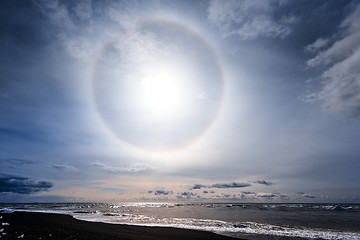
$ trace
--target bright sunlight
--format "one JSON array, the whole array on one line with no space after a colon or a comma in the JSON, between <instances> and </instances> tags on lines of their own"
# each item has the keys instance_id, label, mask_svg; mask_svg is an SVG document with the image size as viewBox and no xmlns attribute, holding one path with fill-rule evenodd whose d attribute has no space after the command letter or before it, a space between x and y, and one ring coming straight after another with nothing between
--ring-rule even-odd
<instances>
[{"instance_id":1,"label":"bright sunlight","mask_svg":"<svg viewBox=\"0 0 360 240\"><path fill-rule=\"evenodd\" d=\"M140 111L158 116L164 118L171 118L181 114L187 107L187 96L184 86L186 76L180 71L179 67L173 66L169 64L156 63L151 65L148 69L147 67L143 77L140 82L140 86L135 96L138 98Z\"/></svg>"}]
</instances>

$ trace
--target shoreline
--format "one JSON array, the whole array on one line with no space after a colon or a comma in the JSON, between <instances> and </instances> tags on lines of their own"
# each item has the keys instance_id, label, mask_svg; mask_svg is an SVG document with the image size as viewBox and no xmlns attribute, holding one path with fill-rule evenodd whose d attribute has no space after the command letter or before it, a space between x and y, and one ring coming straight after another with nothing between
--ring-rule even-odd
<instances>
[{"instance_id":1,"label":"shoreline","mask_svg":"<svg viewBox=\"0 0 360 240\"><path fill-rule=\"evenodd\" d=\"M0 235L0 239L24 239L33 240L38 239L69 240L121 240L133 239L142 240L162 240L169 239L178 240L182 239L201 240L231 240L240 239L225 236L210 232L168 227L156 227L140 226L121 224L115 224L96 222L90 222L76 219L69 215L50 213L28 212L1 213L0 226L0 231L3 229Z\"/></svg>"}]
</instances>

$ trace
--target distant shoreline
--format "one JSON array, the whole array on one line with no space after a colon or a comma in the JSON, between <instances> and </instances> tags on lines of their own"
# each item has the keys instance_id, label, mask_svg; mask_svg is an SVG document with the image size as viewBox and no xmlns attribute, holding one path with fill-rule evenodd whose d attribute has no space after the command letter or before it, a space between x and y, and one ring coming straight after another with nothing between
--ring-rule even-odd
<instances>
[{"instance_id":1,"label":"distant shoreline","mask_svg":"<svg viewBox=\"0 0 360 240\"><path fill-rule=\"evenodd\" d=\"M167 239L178 240L182 239L203 240L234 240L235 238L219 235L211 232L165 227L155 227L135 226L131 225L90 222L78 220L69 215L56 214L50 213L26 212L1 213L2 218L0 221L4 224L0 227L2 229L2 239L41 239L64 240L121 240L131 239L146 240L163 240Z\"/></svg>"}]
</instances>

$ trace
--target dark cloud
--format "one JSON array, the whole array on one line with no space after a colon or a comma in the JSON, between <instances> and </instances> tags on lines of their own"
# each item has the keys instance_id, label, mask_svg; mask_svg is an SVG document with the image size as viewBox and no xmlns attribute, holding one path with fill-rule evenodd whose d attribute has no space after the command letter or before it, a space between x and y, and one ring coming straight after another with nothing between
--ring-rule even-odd
<instances>
[{"instance_id":1,"label":"dark cloud","mask_svg":"<svg viewBox=\"0 0 360 240\"><path fill-rule=\"evenodd\" d=\"M276 197L279 195L272 193L260 193L256 194L257 197L264 198L270 198L271 199Z\"/></svg>"},{"instance_id":2,"label":"dark cloud","mask_svg":"<svg viewBox=\"0 0 360 240\"><path fill-rule=\"evenodd\" d=\"M274 185L274 183L269 181L261 180L256 180L258 181L253 181L253 183L259 184L263 185L270 186Z\"/></svg>"},{"instance_id":3,"label":"dark cloud","mask_svg":"<svg viewBox=\"0 0 360 240\"><path fill-rule=\"evenodd\" d=\"M311 195L307 193L301 192L297 193L300 195L302 195L302 197L312 199L316 198L316 196Z\"/></svg>"},{"instance_id":4,"label":"dark cloud","mask_svg":"<svg viewBox=\"0 0 360 240\"><path fill-rule=\"evenodd\" d=\"M193 189L198 189L205 188L208 186L201 184L195 184L190 188Z\"/></svg>"},{"instance_id":5,"label":"dark cloud","mask_svg":"<svg viewBox=\"0 0 360 240\"><path fill-rule=\"evenodd\" d=\"M186 199L197 198L201 197L199 195L190 191L188 191L186 192L179 193L175 196L179 199Z\"/></svg>"},{"instance_id":6,"label":"dark cloud","mask_svg":"<svg viewBox=\"0 0 360 240\"><path fill-rule=\"evenodd\" d=\"M154 195L169 195L173 194L173 191L168 191L164 189L158 189L154 191Z\"/></svg>"},{"instance_id":7,"label":"dark cloud","mask_svg":"<svg viewBox=\"0 0 360 240\"><path fill-rule=\"evenodd\" d=\"M46 181L36 181L28 178L14 177L2 177L4 178L0 178L0 193L13 193L26 194L30 194L39 192L44 191L48 191L52 186L53 188L53 183Z\"/></svg>"},{"instance_id":8,"label":"dark cloud","mask_svg":"<svg viewBox=\"0 0 360 240\"><path fill-rule=\"evenodd\" d=\"M55 164L51 166L53 168L60 171L71 170L76 170L76 168L72 166L64 164Z\"/></svg>"},{"instance_id":9,"label":"dark cloud","mask_svg":"<svg viewBox=\"0 0 360 240\"><path fill-rule=\"evenodd\" d=\"M210 185L211 188L242 188L251 186L251 184L249 183L239 183L233 182L231 183L218 183Z\"/></svg>"},{"instance_id":10,"label":"dark cloud","mask_svg":"<svg viewBox=\"0 0 360 240\"><path fill-rule=\"evenodd\" d=\"M290 199L290 196L287 194L279 194L278 196L282 199Z\"/></svg>"},{"instance_id":11,"label":"dark cloud","mask_svg":"<svg viewBox=\"0 0 360 240\"><path fill-rule=\"evenodd\" d=\"M195 184L189 188L192 190L193 189L210 188L242 188L251 186L251 184L249 183L241 183L233 182L231 183L217 183L208 185L200 184Z\"/></svg>"},{"instance_id":12,"label":"dark cloud","mask_svg":"<svg viewBox=\"0 0 360 240\"><path fill-rule=\"evenodd\" d=\"M241 192L241 194L248 195L253 194L251 195L255 194L255 192L245 191L243 192Z\"/></svg>"}]
</instances>

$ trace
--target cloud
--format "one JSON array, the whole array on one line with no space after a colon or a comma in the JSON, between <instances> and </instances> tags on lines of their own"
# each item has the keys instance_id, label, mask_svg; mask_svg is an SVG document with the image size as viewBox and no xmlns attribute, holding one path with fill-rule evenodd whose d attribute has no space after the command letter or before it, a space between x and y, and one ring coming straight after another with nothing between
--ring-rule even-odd
<instances>
[{"instance_id":1,"label":"cloud","mask_svg":"<svg viewBox=\"0 0 360 240\"><path fill-rule=\"evenodd\" d=\"M77 17L82 20L86 20L91 18L93 12L92 11L92 4L91 0L83 0L81 1L76 1L75 7L73 9L74 12Z\"/></svg>"},{"instance_id":2,"label":"cloud","mask_svg":"<svg viewBox=\"0 0 360 240\"><path fill-rule=\"evenodd\" d=\"M306 47L305 48L306 51L311 53L315 53L325 48L330 43L330 39L329 39L320 38L315 41L315 42L311 44Z\"/></svg>"},{"instance_id":3,"label":"cloud","mask_svg":"<svg viewBox=\"0 0 360 240\"><path fill-rule=\"evenodd\" d=\"M94 22L90 20L93 14L91 0L86 0L78 1L71 7L68 3L55 0L43 1L45 0L34 0L35 4L38 8L49 20L52 24L58 28L58 39L61 43L69 55L70 56L76 59L84 62L88 62L95 58L95 53L97 49L97 46L95 42L90 40L90 36L86 36L92 32Z\"/></svg>"},{"instance_id":4,"label":"cloud","mask_svg":"<svg viewBox=\"0 0 360 240\"><path fill-rule=\"evenodd\" d=\"M270 200L268 201L277 200L289 200L292 198L291 195L283 193L274 193L262 192L258 193L254 192L246 191L235 195L235 198L238 198L243 200L254 201L259 201Z\"/></svg>"},{"instance_id":5,"label":"cloud","mask_svg":"<svg viewBox=\"0 0 360 240\"><path fill-rule=\"evenodd\" d=\"M246 195L255 194L255 192L245 191L240 193Z\"/></svg>"},{"instance_id":6,"label":"cloud","mask_svg":"<svg viewBox=\"0 0 360 240\"><path fill-rule=\"evenodd\" d=\"M292 25L297 21L297 18L292 15L273 16L278 10L287 5L289 1L277 0L262 1L244 0L229 0L225 1L221 0L212 0L209 5L208 10L208 18L209 22L218 28L223 32L225 36L235 35L245 39L252 39L259 36L274 37L285 37L290 34Z\"/></svg>"},{"instance_id":7,"label":"cloud","mask_svg":"<svg viewBox=\"0 0 360 240\"><path fill-rule=\"evenodd\" d=\"M272 182L267 181L263 180L256 180L258 181L253 181L253 183L264 185L269 186L271 186L275 184Z\"/></svg>"},{"instance_id":8,"label":"cloud","mask_svg":"<svg viewBox=\"0 0 360 240\"><path fill-rule=\"evenodd\" d=\"M298 193L298 194L305 198L313 199L317 197L312 195L311 195L307 193L301 192Z\"/></svg>"},{"instance_id":9,"label":"cloud","mask_svg":"<svg viewBox=\"0 0 360 240\"><path fill-rule=\"evenodd\" d=\"M290 196L287 194L278 194L278 197L281 199L290 199Z\"/></svg>"},{"instance_id":10,"label":"cloud","mask_svg":"<svg viewBox=\"0 0 360 240\"><path fill-rule=\"evenodd\" d=\"M312 44L306 47L306 49L312 49L317 53L315 57L307 61L308 68L317 68L321 69L322 73L320 77L322 84L319 90L306 95L303 100L306 102L317 102L322 104L322 108L326 111L333 112L345 113L351 116L360 116L360 26L360 4L356 4L354 12L344 20L340 26L340 30L335 34L327 39L317 40ZM322 50L320 46L329 41L332 41L332 45Z\"/></svg>"},{"instance_id":11,"label":"cloud","mask_svg":"<svg viewBox=\"0 0 360 240\"><path fill-rule=\"evenodd\" d=\"M239 183L233 182L231 183L217 183L209 185L198 184L194 184L194 185L190 187L190 189L194 189L209 188L242 188L251 186L251 184L249 183Z\"/></svg>"},{"instance_id":12,"label":"cloud","mask_svg":"<svg viewBox=\"0 0 360 240\"><path fill-rule=\"evenodd\" d=\"M95 58L94 53L94 48L95 48L89 40L83 37L81 37L75 36L71 37L64 35L63 34L60 38L68 54L72 57L79 60L85 61L89 61L89 59Z\"/></svg>"},{"instance_id":13,"label":"cloud","mask_svg":"<svg viewBox=\"0 0 360 240\"><path fill-rule=\"evenodd\" d=\"M207 188L207 185L199 184L195 184L189 189L196 189Z\"/></svg>"},{"instance_id":14,"label":"cloud","mask_svg":"<svg viewBox=\"0 0 360 240\"><path fill-rule=\"evenodd\" d=\"M173 191L168 191L164 189L158 189L154 190L154 195L166 195L173 194Z\"/></svg>"},{"instance_id":15,"label":"cloud","mask_svg":"<svg viewBox=\"0 0 360 240\"><path fill-rule=\"evenodd\" d=\"M67 7L61 2L57 0L32 0L35 4L40 10L44 14L48 17L51 23L59 27L64 28L68 30L74 30L76 27L72 19L71 19L69 11Z\"/></svg>"},{"instance_id":16,"label":"cloud","mask_svg":"<svg viewBox=\"0 0 360 240\"><path fill-rule=\"evenodd\" d=\"M303 196L303 197L313 199L317 197L312 195L306 194L304 195Z\"/></svg>"},{"instance_id":17,"label":"cloud","mask_svg":"<svg viewBox=\"0 0 360 240\"><path fill-rule=\"evenodd\" d=\"M179 193L175 196L179 199L190 199L195 198L199 198L201 197L197 194L189 191L185 192Z\"/></svg>"},{"instance_id":18,"label":"cloud","mask_svg":"<svg viewBox=\"0 0 360 240\"><path fill-rule=\"evenodd\" d=\"M278 197L278 195L274 193L257 193L256 196L257 197L261 198L272 199Z\"/></svg>"},{"instance_id":19,"label":"cloud","mask_svg":"<svg viewBox=\"0 0 360 240\"><path fill-rule=\"evenodd\" d=\"M220 183L220 184L218 183L210 185L211 188L242 188L247 187L252 185L248 183L239 183L233 182L231 183Z\"/></svg>"},{"instance_id":20,"label":"cloud","mask_svg":"<svg viewBox=\"0 0 360 240\"><path fill-rule=\"evenodd\" d=\"M27 159L21 158L0 158L0 165L1 163L0 170L0 178L2 174L2 176L17 175L22 171L27 172L29 171L29 168L33 167L36 163L35 161Z\"/></svg>"},{"instance_id":21,"label":"cloud","mask_svg":"<svg viewBox=\"0 0 360 240\"><path fill-rule=\"evenodd\" d=\"M155 167L151 165L144 163L139 163L133 164L127 167L120 167L110 166L100 162L92 162L91 165L102 169L110 172L117 173L134 173L147 171L155 169Z\"/></svg>"},{"instance_id":22,"label":"cloud","mask_svg":"<svg viewBox=\"0 0 360 240\"><path fill-rule=\"evenodd\" d=\"M19 166L23 165L34 164L35 162L31 160L19 158L0 158L0 161L3 163L5 163L18 166L21 165Z\"/></svg>"},{"instance_id":23,"label":"cloud","mask_svg":"<svg viewBox=\"0 0 360 240\"><path fill-rule=\"evenodd\" d=\"M51 166L53 168L60 171L68 170L72 171L76 170L76 168L70 165L62 164L55 164Z\"/></svg>"},{"instance_id":24,"label":"cloud","mask_svg":"<svg viewBox=\"0 0 360 240\"><path fill-rule=\"evenodd\" d=\"M31 179L27 178L15 177L2 177L4 178L0 178L0 193L12 193L27 194L31 194L43 191L48 191L52 186L53 188L53 183L46 181L35 181Z\"/></svg>"}]
</instances>

